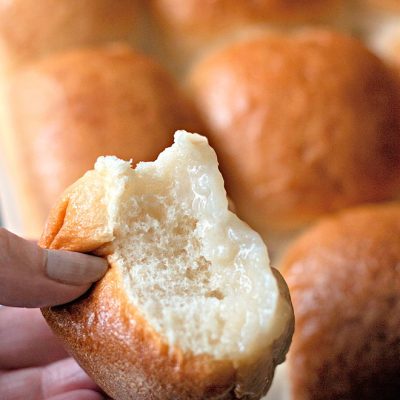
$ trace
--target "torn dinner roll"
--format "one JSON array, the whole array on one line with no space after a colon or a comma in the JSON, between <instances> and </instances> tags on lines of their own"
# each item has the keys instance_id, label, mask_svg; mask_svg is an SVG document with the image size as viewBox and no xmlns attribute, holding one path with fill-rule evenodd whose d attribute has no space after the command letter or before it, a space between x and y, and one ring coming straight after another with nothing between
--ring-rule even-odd
<instances>
[{"instance_id":1,"label":"torn dinner roll","mask_svg":"<svg viewBox=\"0 0 400 400\"><path fill-rule=\"evenodd\" d=\"M113 157L100 157L95 167L69 188L51 213L40 244L46 248L90 252L107 257L111 267L105 276L87 295L69 304L42 310L46 320L80 364L108 395L117 400L132 399L260 399L270 386L275 366L284 360L293 332L293 313L286 285L278 272L270 268L266 247L259 236L229 210L222 177L218 170L216 156L204 137L180 131L176 133L174 145L161 153L155 162L140 163L133 171L129 163Z\"/></svg>"}]
</instances>

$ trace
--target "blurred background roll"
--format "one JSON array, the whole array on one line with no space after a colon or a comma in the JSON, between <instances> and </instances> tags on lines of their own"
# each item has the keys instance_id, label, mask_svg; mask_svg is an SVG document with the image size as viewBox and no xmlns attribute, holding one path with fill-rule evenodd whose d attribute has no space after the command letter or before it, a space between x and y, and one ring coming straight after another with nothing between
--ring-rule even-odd
<instances>
[{"instance_id":1,"label":"blurred background roll","mask_svg":"<svg viewBox=\"0 0 400 400\"><path fill-rule=\"evenodd\" d=\"M138 26L140 22L139 11L140 0L0 0L0 68L8 68L16 67L32 60L43 57L49 54L71 48L81 47L122 40L135 43L138 33Z\"/></svg>"},{"instance_id":2,"label":"blurred background roll","mask_svg":"<svg viewBox=\"0 0 400 400\"><path fill-rule=\"evenodd\" d=\"M196 61L199 56L210 48L245 35L250 31L265 28L271 29L282 28L290 28L294 26L309 24L332 24L338 26L346 26L348 5L346 1L340 0L299 0L295 1L279 0L267 0L253 1L231 0L149 0L150 17L153 22L154 28L161 38L159 50L164 56L165 62L174 70L180 73Z\"/></svg>"},{"instance_id":3,"label":"blurred background roll","mask_svg":"<svg viewBox=\"0 0 400 400\"><path fill-rule=\"evenodd\" d=\"M208 127L210 141L218 153L228 192L236 205L239 215L261 232L266 233L267 243L271 234L293 231L325 214L363 202L381 201L396 195L399 190L400 145L399 110L399 92L390 70L357 40L332 31L320 30L307 30L289 34L275 33L259 34L226 47L207 56L195 66L189 77L188 85L197 106Z\"/></svg>"},{"instance_id":4,"label":"blurred background roll","mask_svg":"<svg viewBox=\"0 0 400 400\"><path fill-rule=\"evenodd\" d=\"M2 108L4 112L0 122L2 136L6 145L6 158L11 178L13 203L17 206L21 226L12 226L13 230L35 238L41 233L49 208L66 187L92 167L97 157L101 155L114 155L134 162L154 160L161 151L172 143L174 130L184 127L193 131L203 131L193 107L166 71L156 62L123 45L112 45L59 53L20 69L6 85Z\"/></svg>"},{"instance_id":5,"label":"blurred background roll","mask_svg":"<svg viewBox=\"0 0 400 400\"><path fill-rule=\"evenodd\" d=\"M291 246L282 263L282 270L290 289L296 317L295 333L288 359L288 363L292 400L376 399L393 400L399 397L400 385L400 203L376 206L368 206L343 212L333 217L322 221L306 233Z\"/></svg>"}]
</instances>

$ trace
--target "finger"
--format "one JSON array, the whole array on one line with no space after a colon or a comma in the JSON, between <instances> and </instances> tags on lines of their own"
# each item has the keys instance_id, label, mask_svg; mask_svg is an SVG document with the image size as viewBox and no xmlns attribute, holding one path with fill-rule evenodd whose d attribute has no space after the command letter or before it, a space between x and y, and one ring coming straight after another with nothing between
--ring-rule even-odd
<instances>
[{"instance_id":1,"label":"finger","mask_svg":"<svg viewBox=\"0 0 400 400\"><path fill-rule=\"evenodd\" d=\"M66 358L68 359L61 360L42 368L42 390L45 395L45 398L75 390L84 389L97 390L98 387L72 358Z\"/></svg>"},{"instance_id":2,"label":"finger","mask_svg":"<svg viewBox=\"0 0 400 400\"><path fill-rule=\"evenodd\" d=\"M79 391L75 391L55 396L48 399L46 400L102 400L106 398L100 394L100 393L89 390L77 390Z\"/></svg>"},{"instance_id":3,"label":"finger","mask_svg":"<svg viewBox=\"0 0 400 400\"><path fill-rule=\"evenodd\" d=\"M45 367L30 368L6 372L0 374L1 400L40 399L46 399L66 393L81 390L87 390L98 391L97 387L93 382L76 363L73 359L69 358L55 362Z\"/></svg>"},{"instance_id":4,"label":"finger","mask_svg":"<svg viewBox=\"0 0 400 400\"><path fill-rule=\"evenodd\" d=\"M90 284L101 278L107 270L107 262L101 258L72 252L48 250L42 249L35 244L19 237L0 227L0 304L12 306L33 307L41 307L66 303L80 296L89 288Z\"/></svg>"},{"instance_id":5,"label":"finger","mask_svg":"<svg viewBox=\"0 0 400 400\"><path fill-rule=\"evenodd\" d=\"M28 368L34 366L40 366L48 364L68 356L65 350L51 331L38 309L28 309L4 307L0 309L0 369Z\"/></svg>"}]
</instances>

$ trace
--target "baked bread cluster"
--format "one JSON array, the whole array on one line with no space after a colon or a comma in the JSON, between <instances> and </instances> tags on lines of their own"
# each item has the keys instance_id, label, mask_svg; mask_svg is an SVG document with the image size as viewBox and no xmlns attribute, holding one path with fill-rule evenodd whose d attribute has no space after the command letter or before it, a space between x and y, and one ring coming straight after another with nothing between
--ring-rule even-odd
<instances>
[{"instance_id":1,"label":"baked bread cluster","mask_svg":"<svg viewBox=\"0 0 400 400\"><path fill-rule=\"evenodd\" d=\"M396 281L397 255L371 259L375 249L392 254L398 217L395 205L386 206L386 202L398 198L400 187L400 4L399 0L117 0L0 0L0 130L1 200L6 227L31 238L39 237L48 213L64 190L92 167L99 156L112 155L131 162L153 161L163 149L172 144L175 130L184 129L205 135L217 154L227 193L240 217L263 236L275 261L293 237L321 218L330 218L289 251L281 266L293 292L295 314L299 316L289 364L293 395L300 399L329 398L397 398L398 393L385 377L395 376L396 358L383 349L398 349L396 321L385 314L396 307L398 295L389 283L374 295L373 277ZM92 232L73 250L90 251L98 248L86 245L93 240L99 246L105 243ZM221 388L236 387L237 381L227 363ZM74 319L75 328L86 314L78 307L75 314L67 309L59 311ZM63 320L47 311L56 331ZM355 212L346 210L366 203L380 203ZM259 397L268 386L265 382L254 391ZM210 369L210 382L220 382ZM366 366L371 359L383 368ZM353 366L360 357L362 370ZM354 230L345 228L354 218ZM368 339L372 329L379 338ZM376 391L385 383L387 393ZM352 343L360 331L360 344ZM73 235L61 246L70 246ZM80 361L90 370L91 361ZM70 343L71 352L81 353ZM377 382L375 389L366 383Z\"/></svg>"},{"instance_id":2,"label":"baked bread cluster","mask_svg":"<svg viewBox=\"0 0 400 400\"><path fill-rule=\"evenodd\" d=\"M7 190L2 189L6 224L22 234L38 238L50 207L65 188L92 166L99 155L110 154L136 162L153 160L161 150L172 143L173 132L177 129L202 132L216 149L228 192L236 206L239 215L271 241L286 237L322 215L360 203L392 198L400 188L398 176L400 136L398 127L400 80L395 73L398 56L400 9L397 1L353 0L315 0L289 2L282 0L245 1L235 0L202 1L198 0L125 0L116 2L109 0L62 1L40 0L1 0L0 5L0 120L3 167L8 178Z\"/></svg>"}]
</instances>

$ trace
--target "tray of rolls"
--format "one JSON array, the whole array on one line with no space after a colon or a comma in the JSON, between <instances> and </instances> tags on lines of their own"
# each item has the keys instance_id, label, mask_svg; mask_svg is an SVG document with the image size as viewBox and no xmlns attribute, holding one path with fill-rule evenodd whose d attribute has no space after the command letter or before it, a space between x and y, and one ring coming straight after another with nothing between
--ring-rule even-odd
<instances>
[{"instance_id":1,"label":"tray of rolls","mask_svg":"<svg viewBox=\"0 0 400 400\"><path fill-rule=\"evenodd\" d=\"M217 154L226 189L238 215L261 235L269 250L272 265L280 270L289 285L296 320L295 331L286 362L278 368L272 387L265 399L400 399L400 206L398 202L400 190L400 0L147 0L0 0L0 146L2 224L14 232L33 239L40 237L49 210L66 187L91 168L98 156L113 155L132 162L153 161L162 150L172 144L174 131L181 129L205 135Z\"/></svg>"}]
</instances>

